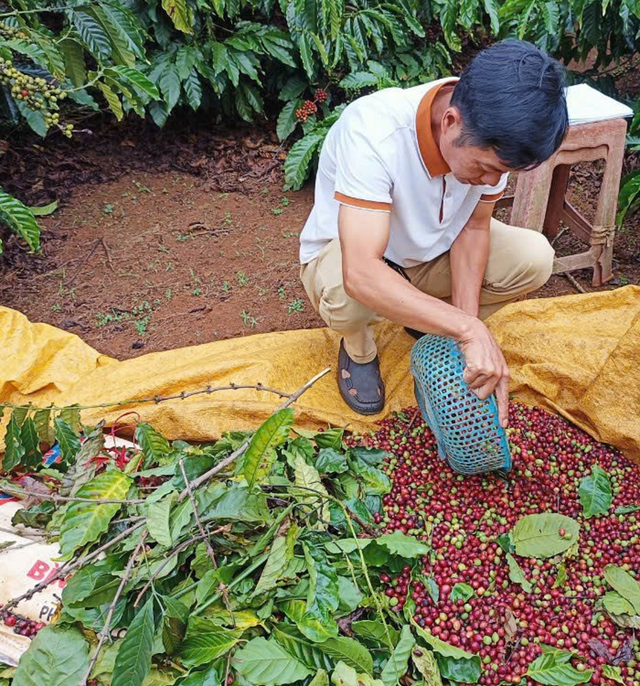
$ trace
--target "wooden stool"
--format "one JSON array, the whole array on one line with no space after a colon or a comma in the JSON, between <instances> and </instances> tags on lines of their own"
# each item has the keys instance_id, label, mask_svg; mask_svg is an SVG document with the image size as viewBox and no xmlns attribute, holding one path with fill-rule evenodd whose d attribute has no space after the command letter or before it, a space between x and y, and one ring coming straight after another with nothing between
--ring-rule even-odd
<instances>
[{"instance_id":1,"label":"wooden stool","mask_svg":"<svg viewBox=\"0 0 640 686\"><path fill-rule=\"evenodd\" d=\"M550 241L558 235L559 224L562 220L572 233L590 246L588 251L554 259L554 273L562 273L584 268L593 268L592 286L601 286L612 278L612 259L618 195L624 154L627 125L623 118L571 126L561 147L553 157L535 169L518 175L515 198L504 198L502 205L514 204L510 224L545 232ZM605 166L593 226L565 199L572 165L581 162L591 162L604 158Z\"/></svg>"}]
</instances>

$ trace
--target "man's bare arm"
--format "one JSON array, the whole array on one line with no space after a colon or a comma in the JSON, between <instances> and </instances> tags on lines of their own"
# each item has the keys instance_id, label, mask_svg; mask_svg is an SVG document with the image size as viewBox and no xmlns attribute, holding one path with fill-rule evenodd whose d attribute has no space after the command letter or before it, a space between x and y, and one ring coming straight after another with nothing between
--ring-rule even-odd
<instances>
[{"instance_id":1,"label":"man's bare arm","mask_svg":"<svg viewBox=\"0 0 640 686\"><path fill-rule=\"evenodd\" d=\"M490 223L495 203L479 203L463 229L454 242L450 250L450 258L452 282L452 305L473 316L478 316L480 295L481 288L488 260L490 236Z\"/></svg>"}]
</instances>

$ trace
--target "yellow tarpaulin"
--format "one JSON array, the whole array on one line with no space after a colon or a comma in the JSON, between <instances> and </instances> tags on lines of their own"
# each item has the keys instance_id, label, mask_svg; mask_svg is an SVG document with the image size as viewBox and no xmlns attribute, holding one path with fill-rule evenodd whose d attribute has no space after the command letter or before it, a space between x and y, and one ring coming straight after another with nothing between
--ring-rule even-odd
<instances>
[{"instance_id":1,"label":"yellow tarpaulin","mask_svg":"<svg viewBox=\"0 0 640 686\"><path fill-rule=\"evenodd\" d=\"M261 383L291 393L324 368L336 365L337 337L326 329L282 332L258 335L151 354L119 362L98 353L75 335L44 324L34 324L18 312L0 306L0 402L39 405L92 405L193 391L212 386ZM512 372L512 391L516 399L557 411L600 440L613 444L640 462L640 288L631 286L608 292L525 301L506 307L491 318L489 323L504 352ZM154 404L137 402L116 408L96 408L83 411L84 423L113 422L122 412L135 410L169 439L213 440L226 430L257 427L281 401L274 395L253 390L232 390ZM312 429L330 423L365 432L379 417L362 417L350 411L340 398L333 373L318 381L296 404L296 425ZM385 413L415 404L407 360L413 341L399 326L383 323L376 327L388 400Z\"/></svg>"}]
</instances>

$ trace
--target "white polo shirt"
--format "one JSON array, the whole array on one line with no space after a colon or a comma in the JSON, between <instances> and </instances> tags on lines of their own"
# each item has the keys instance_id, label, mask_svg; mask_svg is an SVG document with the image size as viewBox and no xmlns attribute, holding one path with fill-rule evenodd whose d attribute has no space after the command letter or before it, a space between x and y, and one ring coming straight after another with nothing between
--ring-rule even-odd
<instances>
[{"instance_id":1,"label":"white polo shirt","mask_svg":"<svg viewBox=\"0 0 640 686\"><path fill-rule=\"evenodd\" d=\"M431 127L431 106L440 86L458 81L452 77L406 89L390 88L359 98L347 106L337 122L331 128L322 146L315 186L314 205L301 234L300 259L302 265L312 261L327 244L338 236L338 212L340 203L375 212L390 212L390 238L385 257L402 266L408 267L429 261L448 251L480 201L494 202L503 194L508 174L503 175L497 186L474 186L458 182L451 172L434 139Z\"/></svg>"}]
</instances>

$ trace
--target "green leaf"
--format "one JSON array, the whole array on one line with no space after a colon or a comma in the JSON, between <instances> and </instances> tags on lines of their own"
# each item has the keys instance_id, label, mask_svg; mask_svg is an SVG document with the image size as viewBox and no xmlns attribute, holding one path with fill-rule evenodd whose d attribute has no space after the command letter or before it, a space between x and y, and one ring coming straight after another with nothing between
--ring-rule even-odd
<instances>
[{"instance_id":1,"label":"green leaf","mask_svg":"<svg viewBox=\"0 0 640 686\"><path fill-rule=\"evenodd\" d=\"M210 663L228 652L238 641L243 633L241 629L230 630L220 627L210 620L195 616L191 616L188 628L181 650L182 661L188 668Z\"/></svg>"},{"instance_id":2,"label":"green leaf","mask_svg":"<svg viewBox=\"0 0 640 686\"><path fill-rule=\"evenodd\" d=\"M358 672L352 667L342 662L338 662L336 665L331 677L331 681L334 686L384 686L383 682L379 679L374 679L367 673Z\"/></svg>"},{"instance_id":3,"label":"green leaf","mask_svg":"<svg viewBox=\"0 0 640 686\"><path fill-rule=\"evenodd\" d=\"M316 150L321 144L324 139L326 134L326 130L318 130L306 135L292 146L287 157L284 164L286 189L299 190L302 186L307 177L310 170L310 164Z\"/></svg>"},{"instance_id":4,"label":"green leaf","mask_svg":"<svg viewBox=\"0 0 640 686\"><path fill-rule=\"evenodd\" d=\"M433 577L429 576L424 578L424 584L435 605L439 602L440 595L440 591L436 581Z\"/></svg>"},{"instance_id":5,"label":"green leaf","mask_svg":"<svg viewBox=\"0 0 640 686\"><path fill-rule=\"evenodd\" d=\"M51 412L51 408L43 408L36 411L34 415L34 420L40 441L51 445L55 439L50 422Z\"/></svg>"},{"instance_id":6,"label":"green leaf","mask_svg":"<svg viewBox=\"0 0 640 686\"><path fill-rule=\"evenodd\" d=\"M275 641L259 637L251 640L241 649L237 651L232 659L232 665L241 675L251 682L260 686L278 686L295 682L305 678L313 673L304 664L292 656Z\"/></svg>"},{"instance_id":7,"label":"green leaf","mask_svg":"<svg viewBox=\"0 0 640 686\"><path fill-rule=\"evenodd\" d=\"M612 502L612 489L608 474L599 465L593 465L590 476L582 478L578 491L579 499L583 509L583 516L589 518L595 515L599 515L606 514L610 509Z\"/></svg>"},{"instance_id":8,"label":"green leaf","mask_svg":"<svg viewBox=\"0 0 640 686\"><path fill-rule=\"evenodd\" d=\"M509 576L510 580L521 585L523 589L527 593L532 593L532 585L527 579L522 569L514 557L511 553L507 553L506 557L509 569Z\"/></svg>"},{"instance_id":9,"label":"green leaf","mask_svg":"<svg viewBox=\"0 0 640 686\"><path fill-rule=\"evenodd\" d=\"M558 566L556 580L554 581L553 588L564 587L567 579L567 574L565 565L562 563Z\"/></svg>"},{"instance_id":10,"label":"green leaf","mask_svg":"<svg viewBox=\"0 0 640 686\"><path fill-rule=\"evenodd\" d=\"M336 622L330 621L324 624L306 614L306 602L299 600L291 600L278 604L283 612L295 623L298 628L308 639L317 643L321 643L330 638L338 636L338 627Z\"/></svg>"},{"instance_id":11,"label":"green leaf","mask_svg":"<svg viewBox=\"0 0 640 686\"><path fill-rule=\"evenodd\" d=\"M435 652L444 657L449 657L458 660L472 660L478 656L450 644L434 636L427 631L418 626L413 620L412 624L416 630L419 637L423 639Z\"/></svg>"},{"instance_id":12,"label":"green leaf","mask_svg":"<svg viewBox=\"0 0 640 686\"><path fill-rule=\"evenodd\" d=\"M628 213L634 211L640 202L640 169L636 169L622 179L620 192L618 198L618 208L617 221L618 225L622 225Z\"/></svg>"},{"instance_id":13,"label":"green leaf","mask_svg":"<svg viewBox=\"0 0 640 686\"><path fill-rule=\"evenodd\" d=\"M630 574L620 567L613 565L607 565L604 569L604 575L606 582L623 597L631 603L635 609L635 614L640 614L640 583L633 578Z\"/></svg>"},{"instance_id":14,"label":"green leaf","mask_svg":"<svg viewBox=\"0 0 640 686\"><path fill-rule=\"evenodd\" d=\"M335 566L329 563L324 549L319 545L309 545L304 543L304 551L310 578L306 615L323 623L327 623L339 605L338 591L338 580ZM303 459L298 456L298 460Z\"/></svg>"},{"instance_id":15,"label":"green leaf","mask_svg":"<svg viewBox=\"0 0 640 686\"><path fill-rule=\"evenodd\" d=\"M12 686L65 686L79 683L89 667L89 647L81 632L75 628L63 628L53 625L49 625L40 630L21 659L13 677Z\"/></svg>"},{"instance_id":16,"label":"green leaf","mask_svg":"<svg viewBox=\"0 0 640 686\"><path fill-rule=\"evenodd\" d=\"M70 11L71 20L81 39L93 56L99 60L109 58L111 54L111 44L108 36L101 25L89 10L79 9L75 9Z\"/></svg>"},{"instance_id":17,"label":"green leaf","mask_svg":"<svg viewBox=\"0 0 640 686\"><path fill-rule=\"evenodd\" d=\"M342 441L344 433L344 429L336 428L331 428L314 434L313 438L318 448L332 448L336 450L340 450L342 446Z\"/></svg>"},{"instance_id":18,"label":"green leaf","mask_svg":"<svg viewBox=\"0 0 640 686\"><path fill-rule=\"evenodd\" d=\"M338 576L339 611L344 614L352 612L359 606L363 599L364 595L350 578Z\"/></svg>"},{"instance_id":19,"label":"green leaf","mask_svg":"<svg viewBox=\"0 0 640 686\"><path fill-rule=\"evenodd\" d=\"M286 103L282 109L278 118L276 132L280 141L285 140L294 130L298 122L294 112L299 108L300 108L303 102L301 99L295 99Z\"/></svg>"},{"instance_id":20,"label":"green leaf","mask_svg":"<svg viewBox=\"0 0 640 686\"><path fill-rule=\"evenodd\" d=\"M623 684L625 683L621 673L621 669L619 666L615 666L606 664L602 666L602 672L605 677L612 680L617 682Z\"/></svg>"},{"instance_id":21,"label":"green leaf","mask_svg":"<svg viewBox=\"0 0 640 686\"><path fill-rule=\"evenodd\" d=\"M27 417L22 426L20 432L20 442L25 452L22 461L26 468L30 470L36 469L42 465L42 455L39 446L39 439L35 423L32 418Z\"/></svg>"},{"instance_id":22,"label":"green leaf","mask_svg":"<svg viewBox=\"0 0 640 686\"><path fill-rule=\"evenodd\" d=\"M221 686L221 680L217 672L215 663L213 664L203 671L192 672L183 680L180 682L180 686Z\"/></svg>"},{"instance_id":23,"label":"green leaf","mask_svg":"<svg viewBox=\"0 0 640 686\"><path fill-rule=\"evenodd\" d=\"M341 661L359 671L363 671L369 674L373 674L373 659L367 648L355 639L346 637L339 637L337 638L331 638L324 642L319 644L319 648L336 662Z\"/></svg>"},{"instance_id":24,"label":"green leaf","mask_svg":"<svg viewBox=\"0 0 640 686\"><path fill-rule=\"evenodd\" d=\"M172 656L177 654L184 638L187 623L189 616L189 607L179 600L168 596L163 596L162 601L164 606L164 610L162 618L162 642L167 654Z\"/></svg>"},{"instance_id":25,"label":"green leaf","mask_svg":"<svg viewBox=\"0 0 640 686\"><path fill-rule=\"evenodd\" d=\"M36 251L40 249L40 229L30 209L21 202L4 191L0 187L0 224L4 225L26 242L32 252Z\"/></svg>"},{"instance_id":26,"label":"green leaf","mask_svg":"<svg viewBox=\"0 0 640 686\"><path fill-rule=\"evenodd\" d=\"M449 599L454 602L459 600L466 601L475 596L475 592L473 588L469 585L465 583L456 583L453 587L451 591Z\"/></svg>"},{"instance_id":27,"label":"green leaf","mask_svg":"<svg viewBox=\"0 0 640 686\"><path fill-rule=\"evenodd\" d=\"M282 647L291 655L302 663L311 670L318 669L325 669L330 670L333 666L333 661L326 655L322 651L318 645L309 642L297 628L286 624L282 623L274 626L273 631L273 636Z\"/></svg>"},{"instance_id":28,"label":"green leaf","mask_svg":"<svg viewBox=\"0 0 640 686\"><path fill-rule=\"evenodd\" d=\"M111 686L141 686L150 671L154 636L156 627L154 615L154 598L151 597L133 619L124 637L116 658L111 682Z\"/></svg>"},{"instance_id":29,"label":"green leaf","mask_svg":"<svg viewBox=\"0 0 640 686\"><path fill-rule=\"evenodd\" d=\"M187 100L190 106L195 112L200 106L202 98L202 86L197 72L194 68L189 74L183 82L183 88L187 97Z\"/></svg>"},{"instance_id":30,"label":"green leaf","mask_svg":"<svg viewBox=\"0 0 640 686\"><path fill-rule=\"evenodd\" d=\"M435 656L433 652L424 648L414 648L411 655L413 662L420 673L424 678L424 682L425 686L442 686L442 681L438 664Z\"/></svg>"},{"instance_id":31,"label":"green leaf","mask_svg":"<svg viewBox=\"0 0 640 686\"><path fill-rule=\"evenodd\" d=\"M176 28L184 33L192 33L193 19L193 14L187 0L162 0L162 6Z\"/></svg>"},{"instance_id":32,"label":"green leaf","mask_svg":"<svg viewBox=\"0 0 640 686\"><path fill-rule=\"evenodd\" d=\"M415 643L415 639L408 625L403 625L401 632L400 639L398 643L381 673L381 679L385 686L396 686L401 678L407 671L410 656Z\"/></svg>"},{"instance_id":33,"label":"green leaf","mask_svg":"<svg viewBox=\"0 0 640 686\"><path fill-rule=\"evenodd\" d=\"M111 569L104 565L99 563L82 568L76 572L68 579L62 592L62 600L66 607L79 606L85 608L99 607L112 600L120 583L120 579L111 573Z\"/></svg>"},{"instance_id":34,"label":"green leaf","mask_svg":"<svg viewBox=\"0 0 640 686\"><path fill-rule=\"evenodd\" d=\"M37 207L29 207L30 210L34 216L48 216L52 214L57 210L60 202L56 200L46 205Z\"/></svg>"},{"instance_id":35,"label":"green leaf","mask_svg":"<svg viewBox=\"0 0 640 686\"><path fill-rule=\"evenodd\" d=\"M142 422L136 427L135 436L135 440L140 446L145 456L144 465L146 467L158 463L162 463L171 450L170 446L167 440L158 433L150 424Z\"/></svg>"},{"instance_id":36,"label":"green leaf","mask_svg":"<svg viewBox=\"0 0 640 686\"><path fill-rule=\"evenodd\" d=\"M567 516L555 513L544 513L523 516L516 524L511 533L516 554L523 557L544 558L553 557L566 551L578 541L580 527L579 523Z\"/></svg>"},{"instance_id":37,"label":"green leaf","mask_svg":"<svg viewBox=\"0 0 640 686\"><path fill-rule=\"evenodd\" d=\"M364 484L368 495L383 495L387 493L391 490L391 481L389 477L380 470L360 460L350 460L349 464L353 473L357 475Z\"/></svg>"},{"instance_id":38,"label":"green leaf","mask_svg":"<svg viewBox=\"0 0 640 686\"><path fill-rule=\"evenodd\" d=\"M393 649L399 640L399 631L389 625L385 631L385 626L379 621L368 620L352 621L351 628L355 634L364 638Z\"/></svg>"},{"instance_id":39,"label":"green leaf","mask_svg":"<svg viewBox=\"0 0 640 686\"><path fill-rule=\"evenodd\" d=\"M5 452L2 465L5 472L9 472L21 463L26 451L21 441L21 427L17 420L16 414L14 411L8 423L4 439L5 443Z\"/></svg>"},{"instance_id":40,"label":"green leaf","mask_svg":"<svg viewBox=\"0 0 640 686\"><path fill-rule=\"evenodd\" d=\"M116 503L100 504L93 504L89 502L70 502L65 511L64 518L61 528L61 536L60 549L63 557L70 557L77 549L95 541L99 536L107 531L110 521L122 505ZM101 474L93 479L78 490L77 497L105 500L121 500L125 498L131 484L131 479L123 473L118 471L109 471Z\"/></svg>"},{"instance_id":41,"label":"green leaf","mask_svg":"<svg viewBox=\"0 0 640 686\"><path fill-rule=\"evenodd\" d=\"M297 525L293 524L289 529L286 536L278 536L275 540L264 568L256 587L252 595L255 596L275 588L278 582L288 567L294 555L294 547L297 540L298 530Z\"/></svg>"},{"instance_id":42,"label":"green leaf","mask_svg":"<svg viewBox=\"0 0 640 686\"><path fill-rule=\"evenodd\" d=\"M97 85L104 97L109 107L119 122L123 119L124 113L119 97L106 83L98 82Z\"/></svg>"},{"instance_id":43,"label":"green leaf","mask_svg":"<svg viewBox=\"0 0 640 686\"><path fill-rule=\"evenodd\" d=\"M142 72L137 69L122 65L119 65L105 70L105 73L117 76L132 86L138 92L140 92L152 99L156 100L160 98L160 94L155 84L146 77Z\"/></svg>"},{"instance_id":44,"label":"green leaf","mask_svg":"<svg viewBox=\"0 0 640 686\"><path fill-rule=\"evenodd\" d=\"M629 505L624 505L617 508L613 513L617 515L622 514L622 515L640 511L640 505L631 504Z\"/></svg>"},{"instance_id":45,"label":"green leaf","mask_svg":"<svg viewBox=\"0 0 640 686\"><path fill-rule=\"evenodd\" d=\"M63 55L66 74L76 88L82 87L87 81L83 47L74 39L66 38L60 41L59 45Z\"/></svg>"},{"instance_id":46,"label":"green leaf","mask_svg":"<svg viewBox=\"0 0 640 686\"><path fill-rule=\"evenodd\" d=\"M305 502L313 504L319 504L319 500L328 495L316 468L306 463L302 456L298 455L295 460L294 479L296 486L300 487L300 495L297 497L300 502ZM325 499L322 509L322 520L329 521L330 517Z\"/></svg>"},{"instance_id":47,"label":"green leaf","mask_svg":"<svg viewBox=\"0 0 640 686\"><path fill-rule=\"evenodd\" d=\"M254 435L242 461L242 472L250 487L263 479L271 470L275 457L275 448L285 442L289 434L290 429L293 423L293 409L285 408L276 413L263 423Z\"/></svg>"},{"instance_id":48,"label":"green leaf","mask_svg":"<svg viewBox=\"0 0 640 686\"><path fill-rule=\"evenodd\" d=\"M248 522L267 522L270 517L267 505L266 496L262 493L251 492L248 488L237 487L225 491L206 512L207 519L225 519Z\"/></svg>"},{"instance_id":49,"label":"green leaf","mask_svg":"<svg viewBox=\"0 0 640 686\"><path fill-rule=\"evenodd\" d=\"M370 72L361 71L357 72L353 72L342 79L339 84L340 87L346 90L358 90L366 87L377 86L378 82L378 77Z\"/></svg>"},{"instance_id":50,"label":"green leaf","mask_svg":"<svg viewBox=\"0 0 640 686\"><path fill-rule=\"evenodd\" d=\"M526 676L546 686L574 686L578 684L589 682L592 674L594 670L587 670L580 672L562 658L559 659L555 653L554 652L544 653L531 664L525 676Z\"/></svg>"},{"instance_id":51,"label":"green leaf","mask_svg":"<svg viewBox=\"0 0 640 686\"><path fill-rule=\"evenodd\" d=\"M515 547L512 540L510 531L497 537L496 541L501 548L504 552L511 553L515 552Z\"/></svg>"},{"instance_id":52,"label":"green leaf","mask_svg":"<svg viewBox=\"0 0 640 686\"><path fill-rule=\"evenodd\" d=\"M161 545L168 548L174 543L171 535L170 520L171 511L177 499L177 493L173 492L159 501L151 503L148 508L147 515L147 526L150 536Z\"/></svg>"},{"instance_id":53,"label":"green leaf","mask_svg":"<svg viewBox=\"0 0 640 686\"><path fill-rule=\"evenodd\" d=\"M636 614L634 606L617 592L613 591L614 592L608 592L603 596L602 601L605 608L610 614L627 614L632 615Z\"/></svg>"},{"instance_id":54,"label":"green leaf","mask_svg":"<svg viewBox=\"0 0 640 686\"><path fill-rule=\"evenodd\" d=\"M467 684L477 683L482 673L482 669L480 657L476 655L469 659L457 659L450 657L445 657L438 655L436 659L442 677L455 682L461 682Z\"/></svg>"},{"instance_id":55,"label":"green leaf","mask_svg":"<svg viewBox=\"0 0 640 686\"><path fill-rule=\"evenodd\" d=\"M52 519L56 509L54 503L50 502L43 502L27 509L23 508L18 509L12 516L11 521L13 525L21 524L27 527L34 528L45 528Z\"/></svg>"},{"instance_id":56,"label":"green leaf","mask_svg":"<svg viewBox=\"0 0 640 686\"><path fill-rule=\"evenodd\" d=\"M308 686L329 686L329 680L327 672L323 669L319 669L316 674L310 682Z\"/></svg>"},{"instance_id":57,"label":"green leaf","mask_svg":"<svg viewBox=\"0 0 640 686\"><path fill-rule=\"evenodd\" d=\"M375 539L376 544L385 548L392 554L411 559L423 556L430 552L430 548L427 544L420 542L417 538L408 535L397 530L390 534L384 534Z\"/></svg>"},{"instance_id":58,"label":"green leaf","mask_svg":"<svg viewBox=\"0 0 640 686\"><path fill-rule=\"evenodd\" d=\"M499 5L497 0L482 0L484 8L487 13L490 17L491 29L494 35L498 34L500 28L499 15Z\"/></svg>"}]
</instances>

